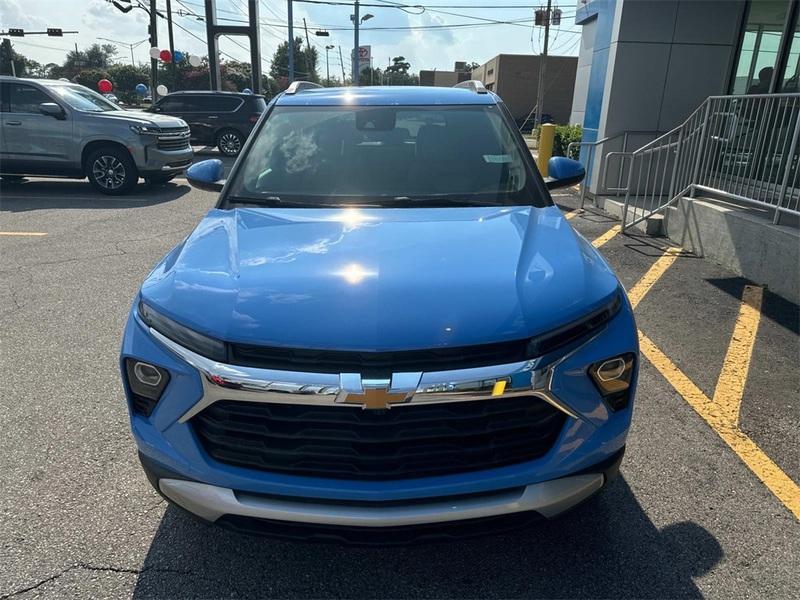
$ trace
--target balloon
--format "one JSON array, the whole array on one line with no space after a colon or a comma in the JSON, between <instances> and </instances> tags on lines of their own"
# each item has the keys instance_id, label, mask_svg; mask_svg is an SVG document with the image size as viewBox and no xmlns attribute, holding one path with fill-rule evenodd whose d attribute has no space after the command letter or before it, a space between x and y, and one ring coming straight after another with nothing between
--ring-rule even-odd
<instances>
[{"instance_id":1,"label":"balloon","mask_svg":"<svg viewBox=\"0 0 800 600\"><path fill-rule=\"evenodd\" d=\"M172 60L172 55L170 51L165 49L161 51L159 56L162 61L166 63L170 63Z\"/></svg>"},{"instance_id":2,"label":"balloon","mask_svg":"<svg viewBox=\"0 0 800 600\"><path fill-rule=\"evenodd\" d=\"M201 64L201 57L200 57L196 55L190 55L189 58L189 62L192 67L199 67Z\"/></svg>"},{"instance_id":3,"label":"balloon","mask_svg":"<svg viewBox=\"0 0 800 600\"><path fill-rule=\"evenodd\" d=\"M166 86L162 84L157 86L156 90L159 96L165 96L168 94L168 90Z\"/></svg>"},{"instance_id":4,"label":"balloon","mask_svg":"<svg viewBox=\"0 0 800 600\"><path fill-rule=\"evenodd\" d=\"M101 93L110 93L113 88L112 83L107 79L101 79L98 83L98 88Z\"/></svg>"},{"instance_id":5,"label":"balloon","mask_svg":"<svg viewBox=\"0 0 800 600\"><path fill-rule=\"evenodd\" d=\"M251 89L249 88L244 88L242 91L242 93L247 94L251 94L253 93Z\"/></svg>"},{"instance_id":6,"label":"balloon","mask_svg":"<svg viewBox=\"0 0 800 600\"><path fill-rule=\"evenodd\" d=\"M135 90L139 95L143 96L147 93L148 89L147 85L144 84L144 83L140 83L135 86Z\"/></svg>"},{"instance_id":7,"label":"balloon","mask_svg":"<svg viewBox=\"0 0 800 600\"><path fill-rule=\"evenodd\" d=\"M173 58L175 63L179 63L183 61L185 57L183 52L179 51L175 51Z\"/></svg>"},{"instance_id":8,"label":"balloon","mask_svg":"<svg viewBox=\"0 0 800 600\"><path fill-rule=\"evenodd\" d=\"M158 59L160 55L161 51L159 48L155 47L151 47L149 51L149 53L150 57L154 59Z\"/></svg>"}]
</instances>

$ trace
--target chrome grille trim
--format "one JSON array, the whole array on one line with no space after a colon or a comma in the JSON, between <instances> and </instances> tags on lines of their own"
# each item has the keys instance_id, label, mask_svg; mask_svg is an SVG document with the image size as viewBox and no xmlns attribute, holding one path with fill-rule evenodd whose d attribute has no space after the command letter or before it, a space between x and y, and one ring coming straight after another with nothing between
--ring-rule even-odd
<instances>
[{"instance_id":1,"label":"chrome grille trim","mask_svg":"<svg viewBox=\"0 0 800 600\"><path fill-rule=\"evenodd\" d=\"M307 372L279 371L225 364L209 359L190 350L143 324L153 337L166 348L199 372L203 388L203 394L199 401L180 417L179 422L184 423L215 402L222 400L268 403L282 403L354 407L345 403L348 394L362 394L365 389L385 389L390 393L406 393L405 402L390 405L397 408L410 404L460 402L491 399L495 383L502 381L509 385L514 381L530 384L507 388L502 397L533 395L550 404L572 418L587 421L563 403L551 390L553 370L558 363L537 369L538 359L507 364L448 371L417 373L395 373L391 379L362 379L358 373L327 374Z\"/></svg>"}]
</instances>

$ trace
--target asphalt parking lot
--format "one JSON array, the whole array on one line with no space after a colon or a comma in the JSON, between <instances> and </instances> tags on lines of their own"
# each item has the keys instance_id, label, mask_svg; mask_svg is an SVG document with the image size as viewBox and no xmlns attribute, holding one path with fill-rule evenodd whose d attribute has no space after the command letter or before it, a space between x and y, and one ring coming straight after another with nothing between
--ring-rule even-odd
<instances>
[{"instance_id":1,"label":"asphalt parking lot","mask_svg":"<svg viewBox=\"0 0 800 600\"><path fill-rule=\"evenodd\" d=\"M139 186L132 196L112 199L96 194L86 182L39 180L0 189L0 473L0 598L57 597L423 597L474 598L479 597L800 598L800 431L799 308L703 259L676 250L663 240L618 234L614 221L597 211L576 212L577 201L569 192L555 197L577 230L602 250L635 301L643 354L637 405L621 477L598 497L560 519L514 533L455 543L376 549L286 543L246 537L204 525L165 504L149 486L139 466L129 431L117 360L123 324L140 282L159 258L188 232L216 200L213 194L193 190L181 179L160 187Z\"/></svg>"}]
</instances>

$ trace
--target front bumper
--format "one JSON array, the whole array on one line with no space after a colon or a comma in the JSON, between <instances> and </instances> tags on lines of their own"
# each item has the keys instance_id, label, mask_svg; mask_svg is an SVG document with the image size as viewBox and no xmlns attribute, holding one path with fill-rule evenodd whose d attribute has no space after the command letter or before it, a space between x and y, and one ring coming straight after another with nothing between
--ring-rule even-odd
<instances>
[{"instance_id":1,"label":"front bumper","mask_svg":"<svg viewBox=\"0 0 800 600\"><path fill-rule=\"evenodd\" d=\"M467 537L519 527L542 518L553 518L590 498L617 477L624 452L624 447L608 459L582 472L560 479L487 493L430 499L399 504L391 502L311 502L293 498L252 494L183 479L156 464L140 453L142 465L152 485L167 499L200 518L245 533L290 539L326 541L336 540L349 543L390 545L426 540Z\"/></svg>"},{"instance_id":2,"label":"front bumper","mask_svg":"<svg viewBox=\"0 0 800 600\"><path fill-rule=\"evenodd\" d=\"M149 175L173 173L179 172L191 165L194 155L192 147L188 145L184 148L173 150L159 149L157 139L149 139L147 144L131 150L141 176Z\"/></svg>"},{"instance_id":3,"label":"front bumper","mask_svg":"<svg viewBox=\"0 0 800 600\"><path fill-rule=\"evenodd\" d=\"M208 520L223 522L230 517L282 523L289 522L323 526L380 527L411 527L425 523L463 522L505 514L532 513L550 518L578 503L602 487L609 477L598 467L619 454L624 446L632 414L633 392L629 406L614 413L605 404L586 373L587 365L614 355L637 350L636 331L628 303L598 334L556 362L549 373L546 389L538 396L561 406L569 416L554 445L544 456L525 462L490 469L426 477L385 481L351 480L281 474L219 463L205 452L189 420L200 402L224 398L209 393L208 366L164 342L139 320L134 307L127 325L121 357L139 357L169 370L172 380L150 417L131 413L132 429L144 461L158 465L159 475L151 479L156 488L173 502ZM290 389L241 390L227 389L223 395L271 394L265 402L279 402ZM336 402L336 393L312 394L311 402Z\"/></svg>"}]
</instances>

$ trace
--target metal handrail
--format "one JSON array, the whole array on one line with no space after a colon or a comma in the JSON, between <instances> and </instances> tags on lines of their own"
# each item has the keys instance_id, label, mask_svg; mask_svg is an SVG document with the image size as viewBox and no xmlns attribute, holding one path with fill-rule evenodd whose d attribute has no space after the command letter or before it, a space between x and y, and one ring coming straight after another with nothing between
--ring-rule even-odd
<instances>
[{"instance_id":1,"label":"metal handrail","mask_svg":"<svg viewBox=\"0 0 800 600\"><path fill-rule=\"evenodd\" d=\"M591 173L596 148L601 145L617 139L623 136L623 152L627 149L628 140L630 136L639 135L656 135L660 132L648 131L625 131L617 134L605 137L599 140L572 142L567 145L567 156L570 156L572 151L576 147L589 147L590 151L586 161L585 168L587 175ZM617 179L619 188L609 188L604 185L607 180L607 163L605 159L602 159L601 166L601 178L600 180L602 189L609 191L621 192L626 189L621 187L623 170L623 165L621 164ZM581 184L581 204L580 209L583 210L585 205L586 190L589 183L587 176ZM605 158L608 159L608 153Z\"/></svg>"},{"instance_id":2,"label":"metal handrail","mask_svg":"<svg viewBox=\"0 0 800 600\"><path fill-rule=\"evenodd\" d=\"M679 125L632 152L610 152L605 155L603 178L610 158L620 157L620 171L628 164L627 185L608 190L625 193L622 229L630 227L669 207L687 194L693 197L697 191L716 195L736 201L775 209L774 222L778 223L782 213L800 214L800 94L761 94L742 96L710 96ZM628 213L633 210L633 219L628 223Z\"/></svg>"}]
</instances>

